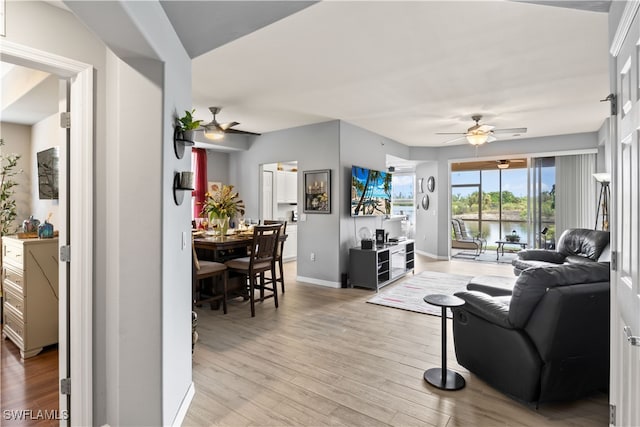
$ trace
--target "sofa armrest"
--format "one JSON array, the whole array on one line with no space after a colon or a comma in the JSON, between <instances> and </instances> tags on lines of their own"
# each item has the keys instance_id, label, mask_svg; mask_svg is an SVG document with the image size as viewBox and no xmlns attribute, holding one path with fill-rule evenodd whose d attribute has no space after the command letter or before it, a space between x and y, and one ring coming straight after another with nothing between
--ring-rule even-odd
<instances>
[{"instance_id":1,"label":"sofa armrest","mask_svg":"<svg viewBox=\"0 0 640 427\"><path fill-rule=\"evenodd\" d=\"M541 261L559 264L563 264L565 260L565 256L558 252L549 250L539 249L526 249L528 250L523 250L517 253L518 258L524 260L530 260Z\"/></svg>"},{"instance_id":2,"label":"sofa armrest","mask_svg":"<svg viewBox=\"0 0 640 427\"><path fill-rule=\"evenodd\" d=\"M478 291L461 291L454 294L464 300L465 304L462 308L489 322L508 329L514 329L508 319L509 306L508 302L504 302L500 299L491 296Z\"/></svg>"}]
</instances>

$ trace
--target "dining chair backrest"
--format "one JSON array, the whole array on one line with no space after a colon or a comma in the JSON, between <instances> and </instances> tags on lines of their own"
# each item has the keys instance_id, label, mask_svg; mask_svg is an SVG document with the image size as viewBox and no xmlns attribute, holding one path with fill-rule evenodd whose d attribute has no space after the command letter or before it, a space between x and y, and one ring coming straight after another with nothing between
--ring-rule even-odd
<instances>
[{"instance_id":1,"label":"dining chair backrest","mask_svg":"<svg viewBox=\"0 0 640 427\"><path fill-rule=\"evenodd\" d=\"M280 236L282 236L286 234L286 228L287 222L283 220L265 220L263 221L264 225L270 225L279 224L282 226L280 232ZM282 255L284 243L284 239L279 239L279 243L277 245L277 255L278 259Z\"/></svg>"},{"instance_id":2,"label":"dining chair backrest","mask_svg":"<svg viewBox=\"0 0 640 427\"><path fill-rule=\"evenodd\" d=\"M280 234L281 224L273 224L271 225L263 225L255 226L252 241L251 252L250 269L257 263L274 262L277 252L277 244Z\"/></svg>"}]
</instances>

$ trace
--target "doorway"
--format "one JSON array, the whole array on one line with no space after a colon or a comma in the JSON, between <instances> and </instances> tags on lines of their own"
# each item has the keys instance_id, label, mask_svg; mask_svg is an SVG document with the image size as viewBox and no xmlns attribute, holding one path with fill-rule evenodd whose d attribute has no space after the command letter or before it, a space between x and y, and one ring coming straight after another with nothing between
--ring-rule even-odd
<instances>
[{"instance_id":1,"label":"doorway","mask_svg":"<svg viewBox=\"0 0 640 427\"><path fill-rule=\"evenodd\" d=\"M298 189L299 176L298 169L298 162L294 160L260 165L261 188L260 195L260 220L283 220L287 221L286 233L287 239L283 249L283 262L295 261L297 257L297 247Z\"/></svg>"},{"instance_id":2,"label":"doorway","mask_svg":"<svg viewBox=\"0 0 640 427\"><path fill-rule=\"evenodd\" d=\"M59 245L64 254L70 253L69 248L74 247L73 262L65 255L67 262L59 262L58 275L59 283L58 306L59 314L58 375L60 379L75 377L73 395L59 393L59 412L54 414L63 426L70 425L70 407L73 407L73 424L88 425L92 423L92 361L93 357L92 348L93 316L92 312L93 268L93 125L94 118L93 103L94 84L92 67L83 63L5 40L3 44L2 61L50 73L68 82L67 101L62 108L68 112L72 126L65 130L65 154L60 156L59 173L59 197L58 216L65 219L59 222ZM67 110L70 104L74 105L73 111Z\"/></svg>"}]
</instances>

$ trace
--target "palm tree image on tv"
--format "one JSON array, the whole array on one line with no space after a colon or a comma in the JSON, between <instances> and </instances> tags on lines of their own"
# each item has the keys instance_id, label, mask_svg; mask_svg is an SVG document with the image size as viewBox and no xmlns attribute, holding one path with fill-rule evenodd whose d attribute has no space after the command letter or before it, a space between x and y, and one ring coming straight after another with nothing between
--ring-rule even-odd
<instances>
[{"instance_id":1,"label":"palm tree image on tv","mask_svg":"<svg viewBox=\"0 0 640 427\"><path fill-rule=\"evenodd\" d=\"M354 216L375 215L389 215L391 211L391 174L365 168L353 166L352 172L351 214Z\"/></svg>"}]
</instances>

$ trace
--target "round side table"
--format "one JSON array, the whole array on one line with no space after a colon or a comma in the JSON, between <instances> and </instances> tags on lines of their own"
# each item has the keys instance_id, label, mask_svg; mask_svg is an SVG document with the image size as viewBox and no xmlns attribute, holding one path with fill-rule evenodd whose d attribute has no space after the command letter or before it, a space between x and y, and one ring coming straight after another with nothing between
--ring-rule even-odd
<instances>
[{"instance_id":1,"label":"round side table","mask_svg":"<svg viewBox=\"0 0 640 427\"><path fill-rule=\"evenodd\" d=\"M437 388L445 390L458 390L465 387L465 380L460 374L451 370L447 369L447 350L446 311L447 307L456 307L464 305L464 300L453 295L434 294L423 297L423 300L429 304L441 307L442 311L441 316L442 333L441 331L442 343L442 353L441 357L442 361L442 368L432 368L425 371L424 376L425 381Z\"/></svg>"}]
</instances>

